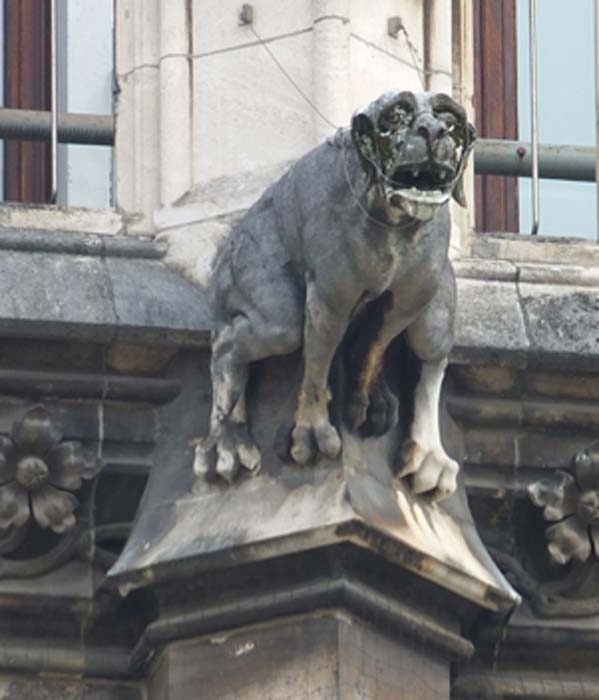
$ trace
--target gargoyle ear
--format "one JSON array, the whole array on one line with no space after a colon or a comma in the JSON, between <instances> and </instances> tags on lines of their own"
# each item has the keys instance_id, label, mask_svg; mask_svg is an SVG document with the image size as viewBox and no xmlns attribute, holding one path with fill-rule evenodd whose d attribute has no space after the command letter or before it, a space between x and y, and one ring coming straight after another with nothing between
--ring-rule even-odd
<instances>
[{"instance_id":1,"label":"gargoyle ear","mask_svg":"<svg viewBox=\"0 0 599 700\"><path fill-rule=\"evenodd\" d=\"M367 173L372 173L376 167L377 155L375 132L375 127L370 117L363 112L359 112L353 115L351 123L351 135L362 164Z\"/></svg>"},{"instance_id":2,"label":"gargoyle ear","mask_svg":"<svg viewBox=\"0 0 599 700\"><path fill-rule=\"evenodd\" d=\"M466 126L466 137L464 145L464 149L460 165L460 173L452 192L452 196L459 205L465 208L467 207L467 203L464 186L464 172L470 152L473 148L476 138L476 131L474 126L468 122Z\"/></svg>"},{"instance_id":3,"label":"gargoyle ear","mask_svg":"<svg viewBox=\"0 0 599 700\"><path fill-rule=\"evenodd\" d=\"M463 178L463 172L458 179L452 191L452 196L457 203L464 208L467 208L467 202L465 194Z\"/></svg>"}]
</instances>

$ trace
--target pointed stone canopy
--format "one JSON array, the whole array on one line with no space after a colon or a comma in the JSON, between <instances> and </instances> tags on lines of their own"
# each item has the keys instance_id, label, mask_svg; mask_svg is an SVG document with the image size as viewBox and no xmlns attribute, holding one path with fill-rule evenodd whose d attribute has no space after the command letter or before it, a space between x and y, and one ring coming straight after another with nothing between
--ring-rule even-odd
<instances>
[{"instance_id":1,"label":"pointed stone canopy","mask_svg":"<svg viewBox=\"0 0 599 700\"><path fill-rule=\"evenodd\" d=\"M253 562L266 562L285 555L347 543L364 549L480 607L496 612L510 609L521 600L492 561L478 537L463 490L437 505L410 494L409 485L393 480L389 466L400 439L399 431L382 438L362 439L343 431L343 454L340 460L304 468L282 463L274 449L279 424L291 423L301 363L298 355L270 359L254 366L248 406L252 430L264 457L260 474L243 473L233 484L195 482L192 471L193 439L206 431L208 409L208 355L202 362L190 354L181 358L171 371L184 387L181 396L169 407L168 431L160 448L130 539L108 578L124 592L152 583Z\"/></svg>"}]
</instances>

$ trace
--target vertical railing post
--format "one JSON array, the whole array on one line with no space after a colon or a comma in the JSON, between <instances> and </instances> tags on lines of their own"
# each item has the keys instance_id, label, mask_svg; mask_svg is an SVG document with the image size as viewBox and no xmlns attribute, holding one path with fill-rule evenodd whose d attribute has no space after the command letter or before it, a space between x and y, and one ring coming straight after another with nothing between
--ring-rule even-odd
<instances>
[{"instance_id":1,"label":"vertical railing post","mask_svg":"<svg viewBox=\"0 0 599 700\"><path fill-rule=\"evenodd\" d=\"M531 116L531 185L533 218L531 231L531 235L536 235L539 230L540 221L539 200L539 145L538 122L537 63L536 5L536 0L529 0L529 36L530 70Z\"/></svg>"},{"instance_id":2,"label":"vertical railing post","mask_svg":"<svg viewBox=\"0 0 599 700\"><path fill-rule=\"evenodd\" d=\"M50 203L55 204L57 200L57 148L58 140L57 109L57 30L56 7L56 0L50 0L50 16L51 70L51 173L51 186Z\"/></svg>"},{"instance_id":3,"label":"vertical railing post","mask_svg":"<svg viewBox=\"0 0 599 700\"><path fill-rule=\"evenodd\" d=\"M599 243L599 0L595 0L594 5L594 51L595 73L595 166L596 200L596 239Z\"/></svg>"}]
</instances>

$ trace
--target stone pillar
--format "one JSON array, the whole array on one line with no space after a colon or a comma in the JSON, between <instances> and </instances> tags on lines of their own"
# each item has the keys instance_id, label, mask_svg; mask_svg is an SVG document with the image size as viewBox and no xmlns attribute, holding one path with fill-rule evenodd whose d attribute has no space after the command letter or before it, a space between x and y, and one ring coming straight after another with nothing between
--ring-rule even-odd
<instances>
[{"instance_id":1,"label":"stone pillar","mask_svg":"<svg viewBox=\"0 0 599 700\"><path fill-rule=\"evenodd\" d=\"M118 91L116 98L115 186L116 206L130 218L129 228L131 232L145 232L153 229L153 213L159 202L159 125L160 103L159 80L159 2L155 0L124 0L116 4L115 71Z\"/></svg>"},{"instance_id":2,"label":"stone pillar","mask_svg":"<svg viewBox=\"0 0 599 700\"><path fill-rule=\"evenodd\" d=\"M171 0L160 3L160 57L159 64L160 86L160 205L165 206L170 205L189 190L191 183L191 118L190 69L191 59L191 18L189 14L190 4L185 0Z\"/></svg>"},{"instance_id":3,"label":"stone pillar","mask_svg":"<svg viewBox=\"0 0 599 700\"><path fill-rule=\"evenodd\" d=\"M314 103L318 111L314 113L316 141L319 142L332 133L337 127L346 125L351 114L350 97L350 0L315 0L314 5L313 46L312 50L313 86Z\"/></svg>"}]
</instances>

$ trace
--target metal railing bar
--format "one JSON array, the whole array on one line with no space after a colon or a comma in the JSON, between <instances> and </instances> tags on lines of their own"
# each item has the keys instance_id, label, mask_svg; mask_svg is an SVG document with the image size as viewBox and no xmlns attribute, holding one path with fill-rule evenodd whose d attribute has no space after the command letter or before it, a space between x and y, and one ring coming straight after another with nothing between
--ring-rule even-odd
<instances>
[{"instance_id":1,"label":"metal railing bar","mask_svg":"<svg viewBox=\"0 0 599 700\"><path fill-rule=\"evenodd\" d=\"M57 113L57 136L58 142L66 143L110 146L114 145L115 133L114 117L110 115L82 114L69 113ZM0 139L10 139L32 141L48 141L51 137L52 120L51 112L30 110L0 108Z\"/></svg>"},{"instance_id":2,"label":"metal railing bar","mask_svg":"<svg viewBox=\"0 0 599 700\"><path fill-rule=\"evenodd\" d=\"M530 72L531 138L532 145L531 152L531 170L532 180L531 184L532 214L533 219L531 230L531 235L535 235L539 232L540 220L539 195L539 138L538 133L537 62L536 8L536 0L529 0L529 50Z\"/></svg>"},{"instance_id":3,"label":"metal railing bar","mask_svg":"<svg viewBox=\"0 0 599 700\"><path fill-rule=\"evenodd\" d=\"M51 157L51 186L50 203L54 205L57 201L58 191L58 148L57 103L57 32L56 9L56 0L51 0L50 7L50 37L51 69L50 73L51 83Z\"/></svg>"},{"instance_id":4,"label":"metal railing bar","mask_svg":"<svg viewBox=\"0 0 599 700\"><path fill-rule=\"evenodd\" d=\"M486 175L532 177L532 148L530 143L497 139L478 139L475 145L474 156L474 167L477 174ZM595 148L591 146L540 144L538 148L538 177L545 179L555 179L588 182L595 182L596 156Z\"/></svg>"},{"instance_id":5,"label":"metal railing bar","mask_svg":"<svg viewBox=\"0 0 599 700\"><path fill-rule=\"evenodd\" d=\"M594 7L594 44L595 48L594 52L595 70L595 164L596 200L596 239L599 243L599 0L595 0Z\"/></svg>"},{"instance_id":6,"label":"metal railing bar","mask_svg":"<svg viewBox=\"0 0 599 700\"><path fill-rule=\"evenodd\" d=\"M475 143L474 158L475 173L483 175L531 177L531 144L527 142L480 138ZM590 182L595 182L595 148L590 146L539 144L539 178ZM115 121L112 115L57 113L58 142L113 147L115 138ZM51 137L51 112L0 108L0 139L8 139L32 141L48 141Z\"/></svg>"}]
</instances>

